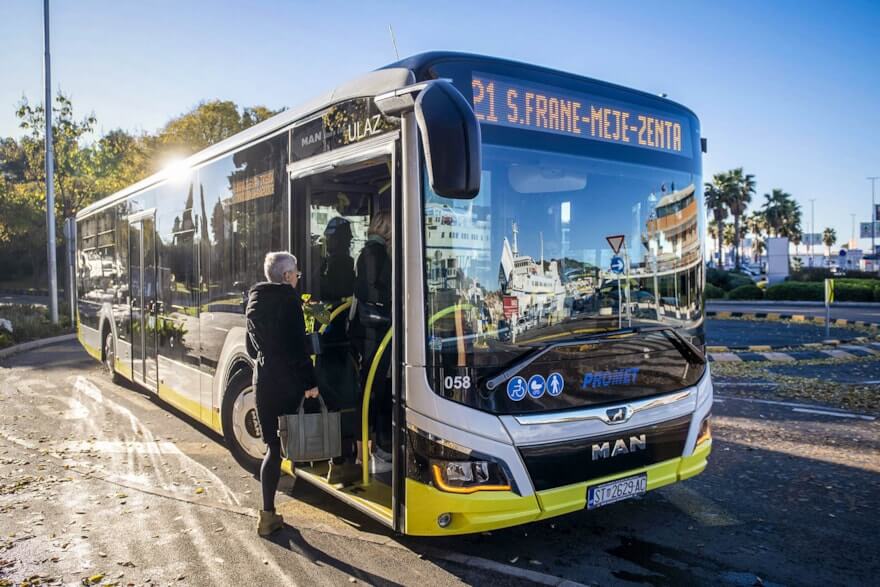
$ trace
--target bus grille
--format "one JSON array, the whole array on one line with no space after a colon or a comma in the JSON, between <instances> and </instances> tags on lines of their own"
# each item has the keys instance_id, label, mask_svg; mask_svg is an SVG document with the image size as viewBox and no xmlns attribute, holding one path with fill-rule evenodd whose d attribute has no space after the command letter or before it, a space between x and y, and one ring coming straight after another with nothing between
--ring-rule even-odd
<instances>
[{"instance_id":1,"label":"bus grille","mask_svg":"<svg viewBox=\"0 0 880 587\"><path fill-rule=\"evenodd\" d=\"M625 430L602 436L571 440L558 443L519 447L519 451L537 491L583 482L639 468L682 456L691 420L691 415L642 428ZM612 457L612 452L618 440L622 440L627 452L620 450ZM637 441L644 435L644 447ZM636 443L631 442L631 437L636 437Z\"/></svg>"}]
</instances>

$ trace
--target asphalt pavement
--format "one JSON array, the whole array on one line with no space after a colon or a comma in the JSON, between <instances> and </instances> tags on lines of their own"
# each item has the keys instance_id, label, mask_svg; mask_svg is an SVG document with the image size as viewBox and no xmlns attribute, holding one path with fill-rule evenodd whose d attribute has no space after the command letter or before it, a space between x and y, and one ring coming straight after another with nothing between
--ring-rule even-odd
<instances>
[{"instance_id":1,"label":"asphalt pavement","mask_svg":"<svg viewBox=\"0 0 880 587\"><path fill-rule=\"evenodd\" d=\"M871 584L880 571L880 551L874 538L880 531L880 427L873 414L855 413L812 403L779 400L771 383L740 377L719 377L713 418L714 446L707 471L694 479L592 512L585 511L540 523L472 536L438 539L401 538L309 485L297 484L290 495L279 494L279 508L290 526L272 540L261 539L253 532L260 485L237 466L216 435L139 390L110 384L99 366L73 342L16 355L0 372L0 578L16 581L42 574L44 583L80 584L83 579L124 585L335 584L358 583L391 585L528 584L528 579L455 562L475 556L510 567L587 584L612 585L838 585Z\"/></svg>"},{"instance_id":2,"label":"asphalt pavement","mask_svg":"<svg viewBox=\"0 0 880 587\"><path fill-rule=\"evenodd\" d=\"M716 319L708 318L705 323L707 345L732 346L767 345L775 347L797 346L809 343L817 343L829 338L836 339L851 339L862 334L853 328L831 327L829 336L827 336L824 326L786 321L743 320L739 319Z\"/></svg>"}]
</instances>

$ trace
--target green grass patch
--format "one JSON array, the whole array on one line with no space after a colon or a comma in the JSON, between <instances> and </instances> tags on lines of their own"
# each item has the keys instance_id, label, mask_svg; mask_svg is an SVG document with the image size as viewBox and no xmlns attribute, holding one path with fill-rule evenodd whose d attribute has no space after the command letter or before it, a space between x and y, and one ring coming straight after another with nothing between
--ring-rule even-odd
<instances>
[{"instance_id":1,"label":"green grass patch","mask_svg":"<svg viewBox=\"0 0 880 587\"><path fill-rule=\"evenodd\" d=\"M11 321L13 328L13 333L8 333L4 328L0 327L0 348L34 340L67 334L74 332L67 313L63 308L59 310L59 324L52 324L49 318L48 309L42 306L28 305L5 305L0 307L0 318Z\"/></svg>"}]
</instances>

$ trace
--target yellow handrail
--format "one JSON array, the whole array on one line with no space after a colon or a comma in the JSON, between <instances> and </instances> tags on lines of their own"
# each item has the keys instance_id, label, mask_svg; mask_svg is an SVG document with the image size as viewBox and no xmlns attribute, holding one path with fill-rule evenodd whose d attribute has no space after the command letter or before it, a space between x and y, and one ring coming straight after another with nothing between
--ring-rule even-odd
<instances>
[{"instance_id":1,"label":"yellow handrail","mask_svg":"<svg viewBox=\"0 0 880 587\"><path fill-rule=\"evenodd\" d=\"M369 485L369 446L368 409L371 393L372 385L382 356L386 348L392 337L392 328L389 329L381 342L375 354L366 380L362 408L362 484L365 486Z\"/></svg>"},{"instance_id":2,"label":"yellow handrail","mask_svg":"<svg viewBox=\"0 0 880 587\"><path fill-rule=\"evenodd\" d=\"M361 451L362 465L362 484L365 486L369 485L369 431L368 424L369 414L368 409L373 382L382 356L392 337L392 328L388 329L375 354L367 377L362 404L362 447ZM443 309L436 313L429 319L428 324L432 325L435 321L453 312L475 308L470 304L457 304ZM336 311L330 316L335 318ZM351 300L346 304L351 305Z\"/></svg>"},{"instance_id":3,"label":"yellow handrail","mask_svg":"<svg viewBox=\"0 0 880 587\"><path fill-rule=\"evenodd\" d=\"M327 327L345 310L349 309L352 304L352 299L353 298L349 297L344 299L345 301L332 311L330 315L327 323L322 325L319 330L319 333L323 334Z\"/></svg>"}]
</instances>

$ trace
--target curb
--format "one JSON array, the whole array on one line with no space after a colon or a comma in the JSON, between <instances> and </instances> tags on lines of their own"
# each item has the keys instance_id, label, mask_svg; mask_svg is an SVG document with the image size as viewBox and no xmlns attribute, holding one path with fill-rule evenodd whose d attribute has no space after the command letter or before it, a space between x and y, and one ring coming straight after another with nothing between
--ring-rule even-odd
<instances>
[{"instance_id":1,"label":"curb","mask_svg":"<svg viewBox=\"0 0 880 587\"><path fill-rule=\"evenodd\" d=\"M711 310L713 311L706 311L706 318L726 319L731 318L760 319L773 321L786 320L797 322L812 323L822 325L826 324L823 316L811 316L803 314L795 314L772 312L756 312L724 311ZM836 326L853 326L872 329L872 331L876 331L880 330L880 324L874 322L843 319L834 319L830 322Z\"/></svg>"},{"instance_id":2,"label":"curb","mask_svg":"<svg viewBox=\"0 0 880 587\"><path fill-rule=\"evenodd\" d=\"M0 349L0 359L6 358L21 352L32 350L59 343L76 339L77 334L74 333L30 341L11 346L4 349Z\"/></svg>"}]
</instances>

